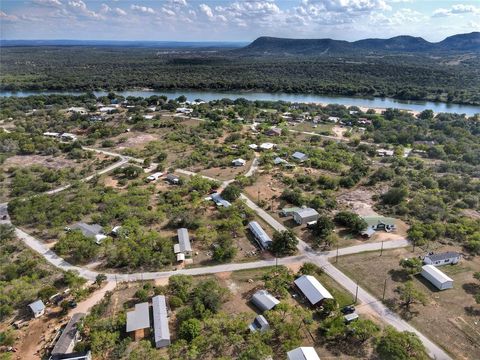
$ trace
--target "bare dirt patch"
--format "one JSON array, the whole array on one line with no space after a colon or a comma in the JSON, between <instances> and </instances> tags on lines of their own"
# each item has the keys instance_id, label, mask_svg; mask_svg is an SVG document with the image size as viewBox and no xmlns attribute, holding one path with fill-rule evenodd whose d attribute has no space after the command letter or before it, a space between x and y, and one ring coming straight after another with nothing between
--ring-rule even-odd
<instances>
[{"instance_id":1,"label":"bare dirt patch","mask_svg":"<svg viewBox=\"0 0 480 360\"><path fill-rule=\"evenodd\" d=\"M3 165L4 168L13 167L22 167L22 168L34 165L40 165L49 168L54 169L58 169L68 167L76 166L78 165L74 160L65 158L61 156L55 157L51 156L31 155L16 155L6 159Z\"/></svg>"},{"instance_id":2,"label":"bare dirt patch","mask_svg":"<svg viewBox=\"0 0 480 360\"><path fill-rule=\"evenodd\" d=\"M351 210L361 216L377 216L380 215L373 210L374 202L372 196L376 194L369 189L361 188L357 188L352 190L349 190L337 196L337 201Z\"/></svg>"}]
</instances>

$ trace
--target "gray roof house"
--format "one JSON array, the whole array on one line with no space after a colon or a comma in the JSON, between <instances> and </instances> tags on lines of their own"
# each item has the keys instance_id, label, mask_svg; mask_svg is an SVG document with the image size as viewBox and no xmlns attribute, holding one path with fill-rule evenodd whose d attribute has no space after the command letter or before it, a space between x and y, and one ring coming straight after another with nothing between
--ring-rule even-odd
<instances>
[{"instance_id":1,"label":"gray roof house","mask_svg":"<svg viewBox=\"0 0 480 360\"><path fill-rule=\"evenodd\" d=\"M165 296L161 295L152 297L153 316L154 340L156 348L160 348L165 347L170 345L170 333L168 323L168 313L166 305L166 301Z\"/></svg>"},{"instance_id":2,"label":"gray roof house","mask_svg":"<svg viewBox=\"0 0 480 360\"><path fill-rule=\"evenodd\" d=\"M255 221L251 221L248 225L249 230L251 231L255 239L259 245L262 249L268 249L272 242L272 240L259 224Z\"/></svg>"},{"instance_id":3,"label":"gray roof house","mask_svg":"<svg viewBox=\"0 0 480 360\"><path fill-rule=\"evenodd\" d=\"M77 352L65 354L57 354L53 355L48 359L51 360L92 360L91 352L89 351L86 351L82 352Z\"/></svg>"},{"instance_id":4,"label":"gray roof house","mask_svg":"<svg viewBox=\"0 0 480 360\"><path fill-rule=\"evenodd\" d=\"M219 193L215 193L210 196L212 200L218 207L223 207L227 208L227 207L231 206L231 203L228 201L222 198L220 194Z\"/></svg>"},{"instance_id":5,"label":"gray roof house","mask_svg":"<svg viewBox=\"0 0 480 360\"><path fill-rule=\"evenodd\" d=\"M254 332L258 331L263 332L269 330L270 328L269 324L265 317L262 315L258 315L254 320L249 326L250 331Z\"/></svg>"},{"instance_id":6,"label":"gray roof house","mask_svg":"<svg viewBox=\"0 0 480 360\"><path fill-rule=\"evenodd\" d=\"M98 224L88 224L81 222L80 222L75 224L70 228L73 230L80 230L84 236L92 238L94 238L96 243L99 244L107 237L104 235L102 226Z\"/></svg>"},{"instance_id":7,"label":"gray roof house","mask_svg":"<svg viewBox=\"0 0 480 360\"><path fill-rule=\"evenodd\" d=\"M150 327L150 319L149 304L146 302L135 305L135 309L133 311L127 312L126 332L128 333L138 331L136 330L149 329Z\"/></svg>"},{"instance_id":8,"label":"gray roof house","mask_svg":"<svg viewBox=\"0 0 480 360\"><path fill-rule=\"evenodd\" d=\"M287 351L287 356L288 360L320 360L320 358L317 353L313 347L299 347L297 348L292 350L288 352Z\"/></svg>"},{"instance_id":9,"label":"gray roof house","mask_svg":"<svg viewBox=\"0 0 480 360\"><path fill-rule=\"evenodd\" d=\"M293 158L298 161L302 162L308 159L308 156L306 154L297 151L292 154L292 158Z\"/></svg>"},{"instance_id":10,"label":"gray roof house","mask_svg":"<svg viewBox=\"0 0 480 360\"><path fill-rule=\"evenodd\" d=\"M174 252L177 256L177 260L180 261L185 259L185 257L190 257L192 252L192 249L189 237L188 230L185 228L181 228L177 230L178 244L174 244Z\"/></svg>"},{"instance_id":11,"label":"gray roof house","mask_svg":"<svg viewBox=\"0 0 480 360\"><path fill-rule=\"evenodd\" d=\"M77 326L79 322L85 315L84 313L76 313L71 318L62 332L53 349L51 353L52 355L63 354L67 354L72 353L76 343L79 339L79 332Z\"/></svg>"},{"instance_id":12,"label":"gray roof house","mask_svg":"<svg viewBox=\"0 0 480 360\"><path fill-rule=\"evenodd\" d=\"M259 290L252 296L251 301L253 305L254 305L262 312L273 309L274 307L280 303L281 302L277 299L267 291L265 290Z\"/></svg>"},{"instance_id":13,"label":"gray roof house","mask_svg":"<svg viewBox=\"0 0 480 360\"><path fill-rule=\"evenodd\" d=\"M300 225L310 223L308 222L316 221L318 220L319 214L315 209L311 208L302 208L292 212L293 218L296 223Z\"/></svg>"},{"instance_id":14,"label":"gray roof house","mask_svg":"<svg viewBox=\"0 0 480 360\"><path fill-rule=\"evenodd\" d=\"M456 264L460 261L461 257L461 254L456 252L443 252L445 253L434 254L430 254L426 256L425 256L423 260L424 264L429 265L439 266L449 264Z\"/></svg>"},{"instance_id":15,"label":"gray roof house","mask_svg":"<svg viewBox=\"0 0 480 360\"><path fill-rule=\"evenodd\" d=\"M302 275L301 277L297 278L294 282L298 288L309 301L312 305L316 305L325 299L333 299L333 297L328 290L324 287L320 283L314 276L308 275Z\"/></svg>"},{"instance_id":16,"label":"gray roof house","mask_svg":"<svg viewBox=\"0 0 480 360\"><path fill-rule=\"evenodd\" d=\"M167 174L165 178L167 182L169 182L171 184L176 185L180 183L180 178L177 176L173 174Z\"/></svg>"},{"instance_id":17,"label":"gray roof house","mask_svg":"<svg viewBox=\"0 0 480 360\"><path fill-rule=\"evenodd\" d=\"M36 301L28 305L28 306L32 312L32 313L35 319L43 315L45 311L45 306L42 300L36 300Z\"/></svg>"}]
</instances>

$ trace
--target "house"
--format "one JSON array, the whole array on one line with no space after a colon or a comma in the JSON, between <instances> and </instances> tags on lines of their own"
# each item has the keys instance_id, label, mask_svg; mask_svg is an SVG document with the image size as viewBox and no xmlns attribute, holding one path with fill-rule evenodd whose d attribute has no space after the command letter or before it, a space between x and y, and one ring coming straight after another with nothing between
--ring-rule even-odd
<instances>
[{"instance_id":1,"label":"house","mask_svg":"<svg viewBox=\"0 0 480 360\"><path fill-rule=\"evenodd\" d=\"M311 208L302 208L298 210L297 210L292 213L294 221L298 224L300 225L309 223L313 221L317 221L319 217L319 214L315 209Z\"/></svg>"},{"instance_id":2,"label":"house","mask_svg":"<svg viewBox=\"0 0 480 360\"><path fill-rule=\"evenodd\" d=\"M232 162L232 165L237 167L241 166L245 166L246 162L246 160L239 158L238 159L234 159Z\"/></svg>"},{"instance_id":3,"label":"house","mask_svg":"<svg viewBox=\"0 0 480 360\"><path fill-rule=\"evenodd\" d=\"M96 122L102 121L106 120L101 116L97 115L92 115L94 116L90 116L89 120L93 122Z\"/></svg>"},{"instance_id":4,"label":"house","mask_svg":"<svg viewBox=\"0 0 480 360\"><path fill-rule=\"evenodd\" d=\"M35 319L36 318L41 317L45 312L45 306L42 300L36 300L36 301L28 305Z\"/></svg>"},{"instance_id":5,"label":"house","mask_svg":"<svg viewBox=\"0 0 480 360\"><path fill-rule=\"evenodd\" d=\"M66 326L63 330L54 347L51 353L53 355L68 354L72 353L76 344L80 338L80 334L78 329L78 325L80 321L84 318L85 314L83 313L75 313L69 321Z\"/></svg>"},{"instance_id":6,"label":"house","mask_svg":"<svg viewBox=\"0 0 480 360\"><path fill-rule=\"evenodd\" d=\"M276 157L273 161L273 163L276 165L289 163L287 161L279 157Z\"/></svg>"},{"instance_id":7,"label":"house","mask_svg":"<svg viewBox=\"0 0 480 360\"><path fill-rule=\"evenodd\" d=\"M223 207L227 208L227 207L231 206L231 203L228 201L222 198L220 194L218 193L213 193L210 197L212 202L213 200L217 207Z\"/></svg>"},{"instance_id":8,"label":"house","mask_svg":"<svg viewBox=\"0 0 480 360\"><path fill-rule=\"evenodd\" d=\"M62 133L60 136L61 140L66 141L75 141L77 140L77 136L73 134L69 133Z\"/></svg>"},{"instance_id":9,"label":"house","mask_svg":"<svg viewBox=\"0 0 480 360\"><path fill-rule=\"evenodd\" d=\"M339 117L329 116L327 119L327 121L335 123L337 123L341 120L340 119Z\"/></svg>"},{"instance_id":10,"label":"house","mask_svg":"<svg viewBox=\"0 0 480 360\"><path fill-rule=\"evenodd\" d=\"M173 174L167 174L166 177L166 181L173 185L177 185L180 184L180 178L177 176Z\"/></svg>"},{"instance_id":11,"label":"house","mask_svg":"<svg viewBox=\"0 0 480 360\"><path fill-rule=\"evenodd\" d=\"M376 151L378 156L385 157L390 157L394 155L394 150L381 149L377 149Z\"/></svg>"},{"instance_id":12,"label":"house","mask_svg":"<svg viewBox=\"0 0 480 360\"><path fill-rule=\"evenodd\" d=\"M262 312L270 310L280 303L281 302L277 299L267 291L265 290L259 290L253 295L251 299L251 303L255 306Z\"/></svg>"},{"instance_id":13,"label":"house","mask_svg":"<svg viewBox=\"0 0 480 360\"><path fill-rule=\"evenodd\" d=\"M80 230L84 236L91 238L94 238L97 244L102 244L103 240L108 236L104 235L102 226L98 224L88 224L81 222L79 222L71 227L71 230Z\"/></svg>"},{"instance_id":14,"label":"house","mask_svg":"<svg viewBox=\"0 0 480 360\"><path fill-rule=\"evenodd\" d=\"M149 305L147 302L135 304L135 310L127 312L126 328L126 332L130 334L133 340L136 341L140 340L148 336L150 332L150 312Z\"/></svg>"},{"instance_id":15,"label":"house","mask_svg":"<svg viewBox=\"0 0 480 360\"><path fill-rule=\"evenodd\" d=\"M104 112L105 113L117 110L117 108L112 106L103 106L105 107L100 107L99 110L100 112Z\"/></svg>"},{"instance_id":16,"label":"house","mask_svg":"<svg viewBox=\"0 0 480 360\"><path fill-rule=\"evenodd\" d=\"M184 107L180 107L182 108L177 108L176 111L177 113L188 114L192 113L193 111L193 109Z\"/></svg>"},{"instance_id":17,"label":"house","mask_svg":"<svg viewBox=\"0 0 480 360\"><path fill-rule=\"evenodd\" d=\"M297 151L292 154L292 158L296 160L297 161L302 162L308 159L308 156L306 154Z\"/></svg>"},{"instance_id":18,"label":"house","mask_svg":"<svg viewBox=\"0 0 480 360\"><path fill-rule=\"evenodd\" d=\"M258 149L258 145L251 143L253 144L248 145L249 148L253 150L257 150Z\"/></svg>"},{"instance_id":19,"label":"house","mask_svg":"<svg viewBox=\"0 0 480 360\"><path fill-rule=\"evenodd\" d=\"M116 236L118 236L120 231L122 227L123 226L116 226L112 228L111 235Z\"/></svg>"},{"instance_id":20,"label":"house","mask_svg":"<svg viewBox=\"0 0 480 360\"><path fill-rule=\"evenodd\" d=\"M272 242L272 240L259 224L255 221L251 221L248 225L249 230L251 231L255 239L261 248L265 250L269 248Z\"/></svg>"},{"instance_id":21,"label":"house","mask_svg":"<svg viewBox=\"0 0 480 360\"><path fill-rule=\"evenodd\" d=\"M371 125L372 123L372 121L368 119L364 118L359 118L358 120L358 124L367 125Z\"/></svg>"},{"instance_id":22,"label":"house","mask_svg":"<svg viewBox=\"0 0 480 360\"><path fill-rule=\"evenodd\" d=\"M273 128L268 129L265 134L268 136L281 136L282 134L282 129L275 127L271 127Z\"/></svg>"},{"instance_id":23,"label":"house","mask_svg":"<svg viewBox=\"0 0 480 360\"><path fill-rule=\"evenodd\" d=\"M143 115L143 118L146 120L152 120L154 117L154 115Z\"/></svg>"},{"instance_id":24,"label":"house","mask_svg":"<svg viewBox=\"0 0 480 360\"><path fill-rule=\"evenodd\" d=\"M433 254L433 253L426 256L425 256L423 260L424 264L429 265L439 266L449 264L456 264L460 261L461 257L461 254L456 252L443 252L445 253Z\"/></svg>"},{"instance_id":25,"label":"house","mask_svg":"<svg viewBox=\"0 0 480 360\"><path fill-rule=\"evenodd\" d=\"M379 230L383 230L387 232L391 232L396 230L396 219L394 218L379 216L365 216L361 218L367 223L367 228L360 233L364 236L371 237L374 233L374 232Z\"/></svg>"},{"instance_id":26,"label":"house","mask_svg":"<svg viewBox=\"0 0 480 360\"><path fill-rule=\"evenodd\" d=\"M269 324L265 317L262 315L258 315L254 320L249 326L250 331L253 332L259 331L260 332L264 332L269 330L270 328Z\"/></svg>"},{"instance_id":27,"label":"house","mask_svg":"<svg viewBox=\"0 0 480 360\"><path fill-rule=\"evenodd\" d=\"M77 352L65 354L59 354L53 355L48 359L51 360L92 360L92 356L90 351L85 351L81 352Z\"/></svg>"},{"instance_id":28,"label":"house","mask_svg":"<svg viewBox=\"0 0 480 360\"><path fill-rule=\"evenodd\" d=\"M149 182L158 180L162 175L163 177L163 173L161 172L156 172L152 174L147 177L146 180Z\"/></svg>"},{"instance_id":29,"label":"house","mask_svg":"<svg viewBox=\"0 0 480 360\"><path fill-rule=\"evenodd\" d=\"M260 145L260 149L264 151L270 150L274 148L276 145L273 143L272 143L266 142L268 143L263 143Z\"/></svg>"},{"instance_id":30,"label":"house","mask_svg":"<svg viewBox=\"0 0 480 360\"><path fill-rule=\"evenodd\" d=\"M318 280L314 276L308 275L302 275L301 277L297 278L294 282L297 287L308 300L312 305L318 305L325 299L333 299L333 297L326 288L322 286Z\"/></svg>"},{"instance_id":31,"label":"house","mask_svg":"<svg viewBox=\"0 0 480 360\"><path fill-rule=\"evenodd\" d=\"M54 132L44 132L43 135L47 137L58 138L60 135L60 133Z\"/></svg>"},{"instance_id":32,"label":"house","mask_svg":"<svg viewBox=\"0 0 480 360\"><path fill-rule=\"evenodd\" d=\"M174 244L174 252L177 256L177 261L182 261L186 259L184 258L190 258L192 255L192 249L189 237L188 230L185 228L181 228L177 230L178 244Z\"/></svg>"},{"instance_id":33,"label":"house","mask_svg":"<svg viewBox=\"0 0 480 360\"><path fill-rule=\"evenodd\" d=\"M151 112L155 112L156 110L156 106L148 106L146 110Z\"/></svg>"},{"instance_id":34,"label":"house","mask_svg":"<svg viewBox=\"0 0 480 360\"><path fill-rule=\"evenodd\" d=\"M297 348L292 350L288 352L287 353L287 359L290 360L320 360L320 358L317 353L313 347L299 347Z\"/></svg>"},{"instance_id":35,"label":"house","mask_svg":"<svg viewBox=\"0 0 480 360\"><path fill-rule=\"evenodd\" d=\"M164 347L169 346L171 342L170 337L170 333L168 323L168 313L166 305L166 300L165 296L161 295L157 295L152 298L153 317L154 339L155 344L156 348L160 348Z\"/></svg>"},{"instance_id":36,"label":"house","mask_svg":"<svg viewBox=\"0 0 480 360\"><path fill-rule=\"evenodd\" d=\"M421 275L426 279L431 282L434 286L440 290L444 290L446 289L453 288L453 280L445 274L434 265L423 265Z\"/></svg>"},{"instance_id":37,"label":"house","mask_svg":"<svg viewBox=\"0 0 480 360\"><path fill-rule=\"evenodd\" d=\"M88 113L88 111L83 107L71 107L66 110L66 111L70 113L75 113L83 115Z\"/></svg>"},{"instance_id":38,"label":"house","mask_svg":"<svg viewBox=\"0 0 480 360\"><path fill-rule=\"evenodd\" d=\"M283 217L292 216L294 212L298 211L302 209L301 207L285 207L280 211L279 215Z\"/></svg>"}]
</instances>

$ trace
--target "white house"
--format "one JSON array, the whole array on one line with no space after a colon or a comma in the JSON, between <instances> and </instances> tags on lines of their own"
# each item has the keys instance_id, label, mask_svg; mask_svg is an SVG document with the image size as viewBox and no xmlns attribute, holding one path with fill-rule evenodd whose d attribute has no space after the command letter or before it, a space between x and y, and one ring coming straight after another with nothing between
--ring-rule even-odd
<instances>
[{"instance_id":1,"label":"white house","mask_svg":"<svg viewBox=\"0 0 480 360\"><path fill-rule=\"evenodd\" d=\"M292 154L292 157L296 160L300 162L302 162L308 159L308 156L306 154L297 151Z\"/></svg>"},{"instance_id":2,"label":"white house","mask_svg":"<svg viewBox=\"0 0 480 360\"><path fill-rule=\"evenodd\" d=\"M276 145L273 143L265 142L267 143L263 143L260 145L260 149L265 151L273 149Z\"/></svg>"},{"instance_id":3,"label":"white house","mask_svg":"<svg viewBox=\"0 0 480 360\"><path fill-rule=\"evenodd\" d=\"M340 119L339 117L338 117L331 116L327 118L327 121L335 123L338 123Z\"/></svg>"},{"instance_id":4,"label":"white house","mask_svg":"<svg viewBox=\"0 0 480 360\"><path fill-rule=\"evenodd\" d=\"M314 276L308 275L302 275L301 277L297 278L294 282L297 287L309 301L312 305L316 305L325 299L333 299L333 297L330 293Z\"/></svg>"},{"instance_id":5,"label":"white house","mask_svg":"<svg viewBox=\"0 0 480 360\"><path fill-rule=\"evenodd\" d=\"M158 180L162 175L163 177L163 173L161 172L157 172L152 174L147 177L147 181L149 181L149 182Z\"/></svg>"},{"instance_id":6,"label":"white house","mask_svg":"<svg viewBox=\"0 0 480 360\"><path fill-rule=\"evenodd\" d=\"M319 216L319 214L315 209L311 208L300 208L292 213L294 221L298 224L300 225L309 223L313 221L317 221Z\"/></svg>"},{"instance_id":7,"label":"white house","mask_svg":"<svg viewBox=\"0 0 480 360\"><path fill-rule=\"evenodd\" d=\"M424 264L429 265L439 266L449 264L457 264L460 260L462 255L456 252L443 252L445 253L434 254L430 254L426 256L425 256L423 260Z\"/></svg>"},{"instance_id":8,"label":"white house","mask_svg":"<svg viewBox=\"0 0 480 360\"><path fill-rule=\"evenodd\" d=\"M394 155L394 150L381 149L377 149L379 150L376 150L377 154L382 157L390 157Z\"/></svg>"},{"instance_id":9,"label":"white house","mask_svg":"<svg viewBox=\"0 0 480 360\"><path fill-rule=\"evenodd\" d=\"M99 111L102 112L106 112L115 111L117 108L113 106L106 106L99 108Z\"/></svg>"},{"instance_id":10,"label":"white house","mask_svg":"<svg viewBox=\"0 0 480 360\"><path fill-rule=\"evenodd\" d=\"M252 145L251 143L248 147L253 150L257 150L258 149L258 145L252 143Z\"/></svg>"},{"instance_id":11,"label":"white house","mask_svg":"<svg viewBox=\"0 0 480 360\"><path fill-rule=\"evenodd\" d=\"M37 318L43 315L44 315L45 310L45 306L42 300L38 300L34 302L28 305L28 306L32 312L34 318Z\"/></svg>"},{"instance_id":12,"label":"white house","mask_svg":"<svg viewBox=\"0 0 480 360\"><path fill-rule=\"evenodd\" d=\"M237 167L241 166L245 166L246 162L246 160L239 158L238 159L234 159L232 162L232 165Z\"/></svg>"},{"instance_id":13,"label":"white house","mask_svg":"<svg viewBox=\"0 0 480 360\"><path fill-rule=\"evenodd\" d=\"M49 137L58 138L60 135L60 133L56 132L44 132L43 135L47 137Z\"/></svg>"},{"instance_id":14,"label":"white house","mask_svg":"<svg viewBox=\"0 0 480 360\"><path fill-rule=\"evenodd\" d=\"M251 231L255 239L259 245L262 249L268 249L272 243L271 239L261 226L255 221L251 221L248 225L249 230Z\"/></svg>"},{"instance_id":15,"label":"white house","mask_svg":"<svg viewBox=\"0 0 480 360\"><path fill-rule=\"evenodd\" d=\"M67 141L73 141L77 140L77 139L76 135L69 133L62 133L61 136L60 136L62 140Z\"/></svg>"},{"instance_id":16,"label":"white house","mask_svg":"<svg viewBox=\"0 0 480 360\"><path fill-rule=\"evenodd\" d=\"M320 358L317 353L315 349L312 347L299 347L297 348L292 350L288 352L287 351L287 356L288 360L320 360Z\"/></svg>"},{"instance_id":17,"label":"white house","mask_svg":"<svg viewBox=\"0 0 480 360\"><path fill-rule=\"evenodd\" d=\"M143 118L147 120L152 120L154 117L154 115L143 115Z\"/></svg>"},{"instance_id":18,"label":"white house","mask_svg":"<svg viewBox=\"0 0 480 360\"><path fill-rule=\"evenodd\" d=\"M434 286L440 290L444 290L446 289L453 288L453 280L433 265L423 265L421 275L426 279L431 282Z\"/></svg>"}]
</instances>

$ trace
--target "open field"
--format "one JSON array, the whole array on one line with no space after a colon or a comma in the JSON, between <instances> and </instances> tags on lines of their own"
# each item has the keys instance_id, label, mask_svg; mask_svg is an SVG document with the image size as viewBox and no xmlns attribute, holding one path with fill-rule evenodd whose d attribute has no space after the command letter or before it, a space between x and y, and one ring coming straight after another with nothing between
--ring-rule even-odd
<instances>
[{"instance_id":1,"label":"open field","mask_svg":"<svg viewBox=\"0 0 480 360\"><path fill-rule=\"evenodd\" d=\"M465 258L457 265L447 265L439 268L454 280L454 288L440 292L422 277L418 275L413 277L414 287L427 295L427 306L415 305L411 314L399 305L398 293L394 290L408 279L399 265L399 261L404 258L426 254L418 247L413 254L411 248L384 251L382 256L377 252L364 253L342 257L334 264L376 297L382 299L384 286L386 280L385 302L393 309L401 314L418 329L438 344L442 345L455 359L472 359L480 357L480 348L479 307L476 303L471 292L478 286L472 276L475 271L480 271L480 262L478 257ZM435 252L454 250L458 251L458 248L440 246L435 248Z\"/></svg>"}]
</instances>

